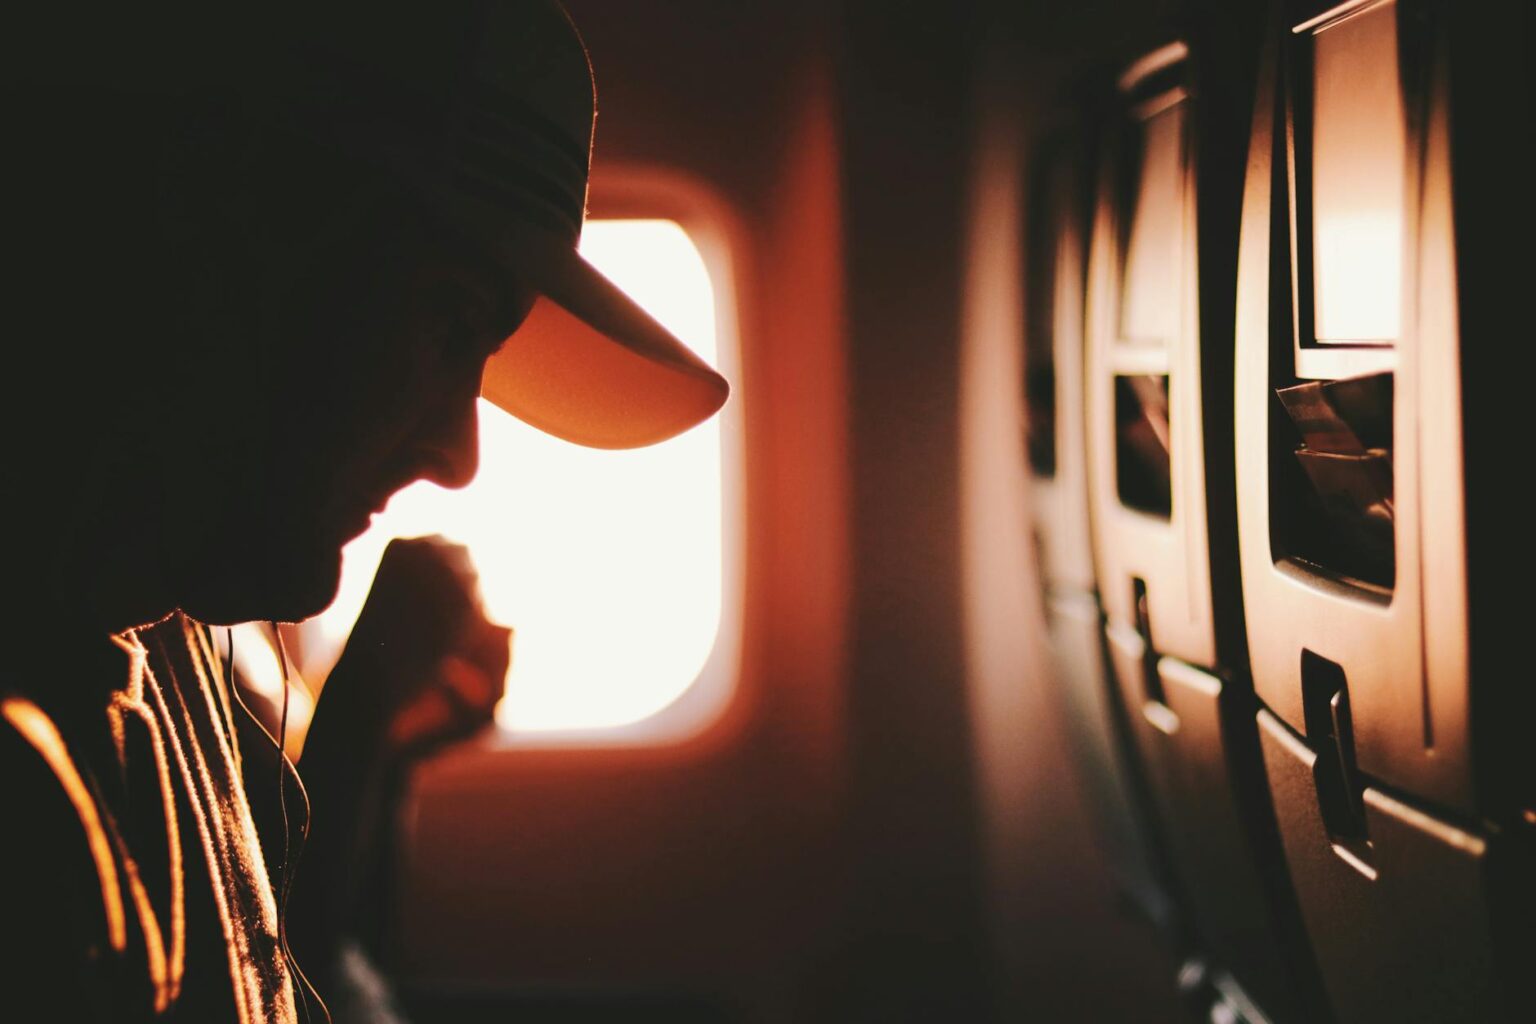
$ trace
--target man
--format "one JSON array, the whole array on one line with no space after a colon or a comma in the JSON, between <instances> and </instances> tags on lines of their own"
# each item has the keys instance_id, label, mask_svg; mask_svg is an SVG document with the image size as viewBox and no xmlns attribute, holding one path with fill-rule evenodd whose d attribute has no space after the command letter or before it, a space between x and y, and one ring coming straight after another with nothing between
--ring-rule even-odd
<instances>
[{"instance_id":1,"label":"man","mask_svg":"<svg viewBox=\"0 0 1536 1024\"><path fill-rule=\"evenodd\" d=\"M10 99L8 389L3 418L10 444L7 665L0 677L0 864L9 952L0 960L7 1019L289 1021L312 1011L285 947L286 870L275 893L240 773L256 752L240 747L235 704L204 623L302 619L329 604L338 582L341 548L398 489L419 478L460 487L476 473L476 395L573 442L615 448L655 442L709 417L726 399L726 383L577 257L594 109L590 73L579 38L558 6L530 0L207 10L214 4L42 15L10 33L25 44ZM305 757L328 769L316 795L315 845L320 862L344 860L355 750L385 744L422 684L378 629L323 698ZM292 909L327 956L326 895L299 885Z\"/></svg>"}]
</instances>

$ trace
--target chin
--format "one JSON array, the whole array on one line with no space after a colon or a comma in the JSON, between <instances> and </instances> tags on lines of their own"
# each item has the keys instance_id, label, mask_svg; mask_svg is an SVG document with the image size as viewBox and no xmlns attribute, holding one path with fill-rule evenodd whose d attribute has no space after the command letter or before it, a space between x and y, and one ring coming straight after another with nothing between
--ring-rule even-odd
<instances>
[{"instance_id":1,"label":"chin","mask_svg":"<svg viewBox=\"0 0 1536 1024\"><path fill-rule=\"evenodd\" d=\"M292 548L282 557L267 558L263 563L239 567L225 564L220 579L198 589L196 597L183 603L183 610L194 619L209 625L230 625L250 621L299 622L323 611L335 600L341 577L341 552L334 544L312 546L306 556Z\"/></svg>"}]
</instances>

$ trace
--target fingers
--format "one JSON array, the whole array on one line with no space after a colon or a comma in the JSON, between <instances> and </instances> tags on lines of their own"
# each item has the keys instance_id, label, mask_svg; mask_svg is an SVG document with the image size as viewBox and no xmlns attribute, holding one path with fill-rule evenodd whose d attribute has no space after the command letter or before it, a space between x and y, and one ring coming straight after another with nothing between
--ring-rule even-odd
<instances>
[{"instance_id":1,"label":"fingers","mask_svg":"<svg viewBox=\"0 0 1536 1024\"><path fill-rule=\"evenodd\" d=\"M366 661L390 745L399 755L409 755L477 731L490 722L504 689L511 656L512 631L487 620L479 599L477 578L467 548L437 536L392 541L385 553L367 603L339 667L355 645L375 651L376 656Z\"/></svg>"},{"instance_id":2,"label":"fingers","mask_svg":"<svg viewBox=\"0 0 1536 1024\"><path fill-rule=\"evenodd\" d=\"M418 755L449 741L469 737L492 722L496 706L505 690L505 670L488 672L486 666L452 654L440 661L433 685L420 693L397 713L390 724L389 734L390 746L398 756Z\"/></svg>"},{"instance_id":3,"label":"fingers","mask_svg":"<svg viewBox=\"0 0 1536 1024\"><path fill-rule=\"evenodd\" d=\"M375 587L387 578L390 585L405 583L434 592L456 591L468 597L476 597L478 590L478 576L467 547L437 535L392 540L384 551Z\"/></svg>"},{"instance_id":4,"label":"fingers","mask_svg":"<svg viewBox=\"0 0 1536 1024\"><path fill-rule=\"evenodd\" d=\"M483 622L476 574L466 548L436 536L393 540L386 549L366 602L347 645L379 649L390 664L414 678L426 674L441 655L457 650L467 623Z\"/></svg>"},{"instance_id":5,"label":"fingers","mask_svg":"<svg viewBox=\"0 0 1536 1024\"><path fill-rule=\"evenodd\" d=\"M440 689L453 707L455 714L462 719L479 722L488 721L505 690L505 668L498 672L493 667L475 663L458 656L448 656L440 664Z\"/></svg>"}]
</instances>

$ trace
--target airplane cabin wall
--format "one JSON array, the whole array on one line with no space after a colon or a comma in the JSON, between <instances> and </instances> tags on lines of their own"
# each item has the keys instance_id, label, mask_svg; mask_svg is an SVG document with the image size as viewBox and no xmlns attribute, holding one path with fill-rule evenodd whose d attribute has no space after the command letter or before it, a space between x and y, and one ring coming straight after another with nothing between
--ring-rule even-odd
<instances>
[{"instance_id":1,"label":"airplane cabin wall","mask_svg":"<svg viewBox=\"0 0 1536 1024\"><path fill-rule=\"evenodd\" d=\"M600 96L591 203L597 217L617 192L623 213L637 212L624 182L660 171L700 185L728 211L743 363L736 395L744 414L746 518L744 629L739 679L723 719L692 740L653 747L502 749L490 743L426 765L412 785L393 962L425 1018L508 1002L558 1013L652 1005L685 1020L752 1012L752 1019L801 1019L845 943L848 866L840 836L847 789L845 693L849 573L846 380L843 317L839 120L827 19L811 5L770 11L703 2L659 6L580 0L569 5L591 53Z\"/></svg>"},{"instance_id":2,"label":"airplane cabin wall","mask_svg":"<svg viewBox=\"0 0 1536 1024\"><path fill-rule=\"evenodd\" d=\"M1041 212L1029 201L1053 167L1031 159L1056 141L1084 64L1097 60L1107 35L1113 47L1135 39L1167 12L1152 7L1130 16L1089 3L1080 11L1055 6L1042 32L1040 7L992 8L977 23L978 57L972 80L972 154L966 214L966 298L962 319L960 441L966 673L975 738L975 769L981 804L988 907L998 982L998 1020L1174 1022L1185 1018L1172 978L1179 962L1158 940L1154 925L1131 907L1114 880L1120 876L1077 753L1072 721L1082 708L1067 705L1052 649L1063 650L1046 622L1048 607L1075 585L1089 592L1070 596L1074 608L1088 602L1088 658L1097 657L1099 620L1086 544L1086 519L1065 526L1082 532L1081 551L1038 533L1040 502L1052 501L1052 513L1071 507L1066 495L1049 492L1083 476L1061 460L1080 453L1058 428L1057 481L1045 486L1027 469L1022 338L1029 311L1024 286L1031 268L1026 243ZM1057 384L1082 377L1062 364L1058 351Z\"/></svg>"},{"instance_id":3,"label":"airplane cabin wall","mask_svg":"<svg viewBox=\"0 0 1536 1024\"><path fill-rule=\"evenodd\" d=\"M693 183L726 210L740 316L747 522L745 618L738 689L721 721L691 740L656 747L512 749L486 744L438 759L413 779L391 960L421 1007L459 1011L478 1005L592 1008L663 1007L675 1020L1178 1020L1197 1001L1279 991L1277 1021L1311 1021L1317 985L1270 799L1316 806L1311 785L1266 778L1258 744L1258 701L1296 696L1248 682L1257 604L1237 569L1244 438L1234 427L1238 234L1258 40L1233 4L1197 2L720 4L568 0L591 50L600 92L592 213L636 210L624 183L648 175ZM1124 656L1140 642L1133 590L1103 554L1110 483L1091 490L1100 553L1062 571L1037 504L1053 485L1034 478L1026 455L1023 349L1030 197L1045 142L1065 129L1091 141L1117 109L1114 81L1130 63L1176 37L1191 43L1196 169L1210 175L1197 208L1200 343L1219 346L1185 367L1205 390L1181 422L1206 442L1193 485L1208 529L1194 538L1209 606L1162 651L1154 611L1149 659ZM1498 216L1458 183L1462 272L1488 275L1462 284L1461 331L1507 329L1515 286L1490 253ZM1118 851L1106 841L1088 748L1122 797L1119 827L1140 837ZM1473 728L1513 747L1515 701L1494 691L1472 703ZM1468 406L1464 424L1471 466L1508 432L1494 411ZM1510 579L1508 563L1472 531L1469 580ZM1450 143L1483 182L1498 159L1476 133ZM1498 645L1486 618L1474 618L1470 662L1486 675ZM1512 822L1525 792L1501 776L1478 780ZM1078 658L1051 659L1063 607L1077 614ZM1468 520L1487 522L1486 470L1469 485ZM1492 388L1491 356L1469 348L1462 372ZM1147 663L1168 690L1164 714L1141 697ZM1466 16L1449 42L1467 68L1477 35ZM1065 699L1075 663L1098 703ZM1275 719L1268 735L1293 741L1305 722ZM1108 715L1083 746L1084 707ZM1143 880L1139 897L1123 898L1114 878ZM1087 178L1083 195L1115 201ZM1103 643L1121 638L1118 666Z\"/></svg>"},{"instance_id":4,"label":"airplane cabin wall","mask_svg":"<svg viewBox=\"0 0 1536 1024\"><path fill-rule=\"evenodd\" d=\"M688 2L662 6L576 0L569 5L591 51L600 97L591 206L601 216L606 185L637 169L664 167L707 186L735 215L747 495L746 616L739 687L724 720L687 743L612 749L498 749L493 743L447 755L418 772L411 786L393 962L421 1010L446 1013L497 1005L613 1009L639 997L683 1020L991 1019L992 995L959 602L958 331L964 273L962 227L969 156L970 15L924 4L748 5Z\"/></svg>"}]
</instances>

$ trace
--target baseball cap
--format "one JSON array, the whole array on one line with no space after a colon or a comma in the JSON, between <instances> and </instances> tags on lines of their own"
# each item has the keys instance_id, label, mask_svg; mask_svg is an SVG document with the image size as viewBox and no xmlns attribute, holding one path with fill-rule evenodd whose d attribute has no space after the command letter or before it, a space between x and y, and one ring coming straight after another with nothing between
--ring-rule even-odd
<instances>
[{"instance_id":1,"label":"baseball cap","mask_svg":"<svg viewBox=\"0 0 1536 1024\"><path fill-rule=\"evenodd\" d=\"M596 105L594 80L584 44L565 10L552 0L420 0L410 3L316 5L305 9L265 61L256 61L251 97L279 121L383 167L481 248L517 283L539 294L528 318L486 363L481 396L540 430L580 445L616 450L663 441L711 417L729 397L727 381L581 256L576 249L585 215Z\"/></svg>"}]
</instances>

